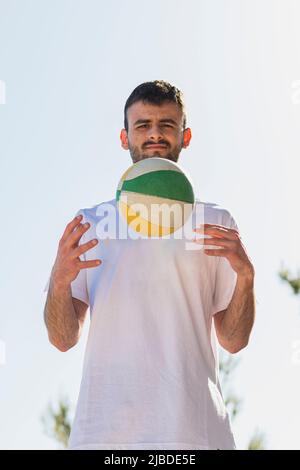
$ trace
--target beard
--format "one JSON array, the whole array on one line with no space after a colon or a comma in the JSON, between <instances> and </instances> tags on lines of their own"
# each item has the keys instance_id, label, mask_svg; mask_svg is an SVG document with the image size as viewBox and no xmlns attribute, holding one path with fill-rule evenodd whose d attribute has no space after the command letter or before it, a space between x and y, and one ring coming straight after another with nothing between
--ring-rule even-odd
<instances>
[{"instance_id":1,"label":"beard","mask_svg":"<svg viewBox=\"0 0 300 470\"><path fill-rule=\"evenodd\" d=\"M148 153L143 153L143 149L141 149L138 147L130 144L129 140L128 143L129 150L133 163L135 163L144 159L150 158L157 157L168 159L172 161L177 162L181 151L183 146L183 142L180 144L169 150L166 154L162 154L162 151L155 149L151 151L150 152L148 148Z\"/></svg>"}]
</instances>

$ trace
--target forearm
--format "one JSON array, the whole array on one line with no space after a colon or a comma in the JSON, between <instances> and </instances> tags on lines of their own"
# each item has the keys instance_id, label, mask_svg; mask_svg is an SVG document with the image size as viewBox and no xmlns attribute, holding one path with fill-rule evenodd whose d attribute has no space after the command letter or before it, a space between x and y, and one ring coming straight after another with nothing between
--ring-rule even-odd
<instances>
[{"instance_id":1,"label":"forearm","mask_svg":"<svg viewBox=\"0 0 300 470\"><path fill-rule=\"evenodd\" d=\"M243 348L248 344L249 338L253 325L255 317L255 305L254 282L253 278L244 278L238 276L234 293L231 301L223 316L218 329L218 338L222 346L230 352L234 353L237 352Z\"/></svg>"},{"instance_id":2,"label":"forearm","mask_svg":"<svg viewBox=\"0 0 300 470\"><path fill-rule=\"evenodd\" d=\"M66 351L77 343L79 336L80 325L76 314L72 300L71 286L66 287L60 286L51 278L46 302L44 312L44 317L48 332L49 339L52 344L62 351Z\"/></svg>"}]
</instances>

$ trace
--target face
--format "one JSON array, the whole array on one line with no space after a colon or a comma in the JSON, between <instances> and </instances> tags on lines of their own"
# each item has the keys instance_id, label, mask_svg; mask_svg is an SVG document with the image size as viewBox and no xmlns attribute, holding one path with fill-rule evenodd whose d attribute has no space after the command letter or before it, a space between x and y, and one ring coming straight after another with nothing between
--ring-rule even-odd
<instances>
[{"instance_id":1,"label":"face","mask_svg":"<svg viewBox=\"0 0 300 470\"><path fill-rule=\"evenodd\" d=\"M130 106L127 111L128 127L128 133L123 128L120 135L122 147L130 152L133 163L147 158L156 157L165 158L177 162L182 148L186 148L189 144L191 137L191 130L188 128L183 131L182 122L182 111L176 103L170 102L166 102L161 105L150 104L139 101Z\"/></svg>"}]
</instances>

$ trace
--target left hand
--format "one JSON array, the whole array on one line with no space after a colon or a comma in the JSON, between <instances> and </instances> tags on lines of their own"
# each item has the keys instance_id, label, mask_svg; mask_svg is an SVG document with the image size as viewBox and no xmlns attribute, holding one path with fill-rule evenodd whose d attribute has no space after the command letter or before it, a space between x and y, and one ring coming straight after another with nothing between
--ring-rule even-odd
<instances>
[{"instance_id":1,"label":"left hand","mask_svg":"<svg viewBox=\"0 0 300 470\"><path fill-rule=\"evenodd\" d=\"M243 277L254 278L254 268L244 246L241 241L241 238L238 231L221 225L205 223L200 227L193 230L195 232L211 236L213 238L194 239L193 241L198 244L219 246L219 249L204 249L205 254L212 256L219 256L227 258L232 268L239 276Z\"/></svg>"}]
</instances>

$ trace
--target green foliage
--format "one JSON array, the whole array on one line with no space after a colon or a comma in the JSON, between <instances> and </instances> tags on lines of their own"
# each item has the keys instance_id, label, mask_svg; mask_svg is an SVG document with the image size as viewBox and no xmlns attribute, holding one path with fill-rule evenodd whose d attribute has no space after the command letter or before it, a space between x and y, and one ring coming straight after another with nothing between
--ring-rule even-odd
<instances>
[{"instance_id":1,"label":"green foliage","mask_svg":"<svg viewBox=\"0 0 300 470\"><path fill-rule=\"evenodd\" d=\"M66 398L61 398L55 410L50 403L48 407L46 414L42 418L42 420L46 434L53 438L64 448L66 448L68 444L68 441L71 429L71 424L69 416L70 407L68 402Z\"/></svg>"},{"instance_id":2,"label":"green foliage","mask_svg":"<svg viewBox=\"0 0 300 470\"><path fill-rule=\"evenodd\" d=\"M292 277L290 273L287 269L282 268L279 272L279 277L284 281L288 283L292 290L295 295L298 295L300 292L300 272L297 273L297 277Z\"/></svg>"},{"instance_id":3,"label":"green foliage","mask_svg":"<svg viewBox=\"0 0 300 470\"><path fill-rule=\"evenodd\" d=\"M265 437L264 433L258 432L260 431L255 431L255 432L248 445L248 450L265 450Z\"/></svg>"}]
</instances>

